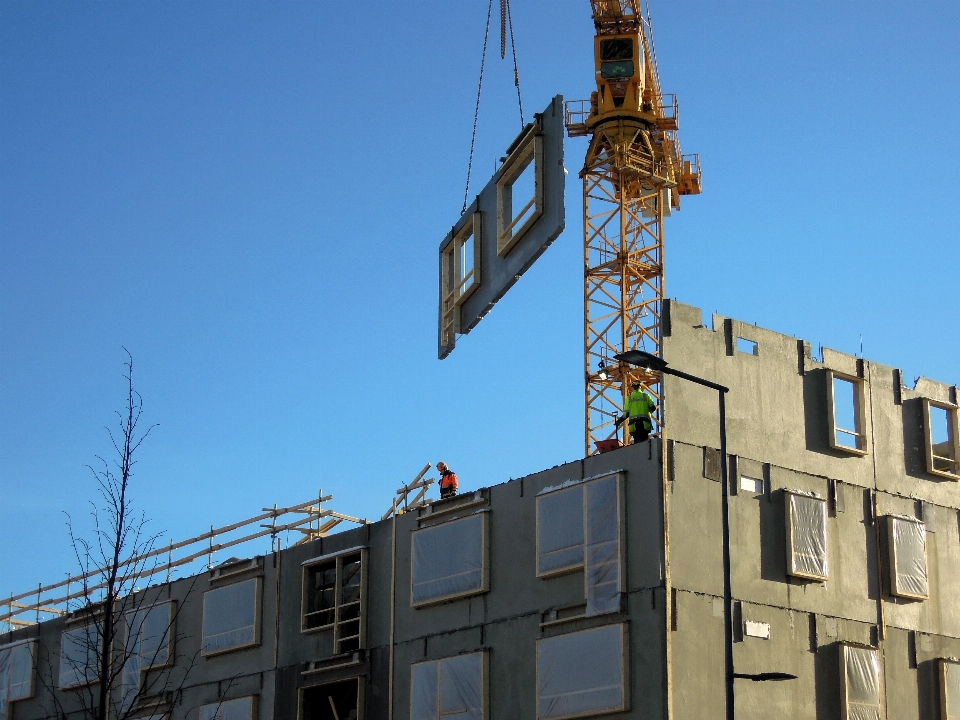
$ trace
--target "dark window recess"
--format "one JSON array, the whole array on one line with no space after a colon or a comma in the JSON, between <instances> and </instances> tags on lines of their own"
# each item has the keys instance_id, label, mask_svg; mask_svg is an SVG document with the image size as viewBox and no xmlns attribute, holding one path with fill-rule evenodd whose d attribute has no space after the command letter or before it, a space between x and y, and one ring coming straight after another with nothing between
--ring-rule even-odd
<instances>
[{"instance_id":1,"label":"dark window recess","mask_svg":"<svg viewBox=\"0 0 960 720\"><path fill-rule=\"evenodd\" d=\"M703 476L708 479L718 482L721 480L720 454L718 450L713 448L704 447L703 470Z\"/></svg>"},{"instance_id":2,"label":"dark window recess","mask_svg":"<svg viewBox=\"0 0 960 720\"><path fill-rule=\"evenodd\" d=\"M628 78L634 76L634 63L630 60L619 61L601 62L601 77L604 79L613 79Z\"/></svg>"},{"instance_id":3,"label":"dark window recess","mask_svg":"<svg viewBox=\"0 0 960 720\"><path fill-rule=\"evenodd\" d=\"M332 625L335 617L336 585L336 560L331 562L307 568L307 595L306 612L304 618L304 629L310 629Z\"/></svg>"},{"instance_id":4,"label":"dark window recess","mask_svg":"<svg viewBox=\"0 0 960 720\"><path fill-rule=\"evenodd\" d=\"M301 720L357 720L360 716L360 678L351 679L319 686L304 688L303 693L303 699Z\"/></svg>"},{"instance_id":5,"label":"dark window recess","mask_svg":"<svg viewBox=\"0 0 960 720\"><path fill-rule=\"evenodd\" d=\"M602 40L600 46L601 61L609 61L632 60L634 56L633 51L633 41L629 38L612 38L614 39Z\"/></svg>"},{"instance_id":6,"label":"dark window recess","mask_svg":"<svg viewBox=\"0 0 960 720\"><path fill-rule=\"evenodd\" d=\"M334 654L353 652L361 647L362 597L362 554L360 551L305 567L305 603L302 630L330 628L334 629Z\"/></svg>"}]
</instances>

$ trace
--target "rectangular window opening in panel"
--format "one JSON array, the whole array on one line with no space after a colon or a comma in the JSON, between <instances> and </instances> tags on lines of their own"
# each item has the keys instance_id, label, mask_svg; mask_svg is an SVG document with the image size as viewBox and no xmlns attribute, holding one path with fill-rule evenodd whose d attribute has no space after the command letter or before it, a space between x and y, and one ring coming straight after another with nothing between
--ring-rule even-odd
<instances>
[{"instance_id":1,"label":"rectangular window opening in panel","mask_svg":"<svg viewBox=\"0 0 960 720\"><path fill-rule=\"evenodd\" d=\"M841 696L841 716L843 720L881 720L881 667L877 649L847 644L841 644L840 658Z\"/></svg>"},{"instance_id":2,"label":"rectangular window opening in panel","mask_svg":"<svg viewBox=\"0 0 960 720\"><path fill-rule=\"evenodd\" d=\"M621 712L629 709L628 687L625 679L628 675L626 659L627 637L626 624L615 624L539 639L537 643L537 718L541 720L560 720Z\"/></svg>"},{"instance_id":3,"label":"rectangular window opening in panel","mask_svg":"<svg viewBox=\"0 0 960 720\"><path fill-rule=\"evenodd\" d=\"M0 718L7 717L6 709L10 703L31 698L35 695L36 640L31 640L11 644L4 646L0 646Z\"/></svg>"},{"instance_id":4,"label":"rectangular window opening in panel","mask_svg":"<svg viewBox=\"0 0 960 720\"><path fill-rule=\"evenodd\" d=\"M864 417L865 394L863 379L827 370L830 445L835 449L862 455L866 453L867 446Z\"/></svg>"},{"instance_id":5,"label":"rectangular window opening in panel","mask_svg":"<svg viewBox=\"0 0 960 720\"><path fill-rule=\"evenodd\" d=\"M759 355L758 348L758 343L741 337L736 337L736 348L739 353L757 356Z\"/></svg>"},{"instance_id":6,"label":"rectangular window opening in panel","mask_svg":"<svg viewBox=\"0 0 960 720\"><path fill-rule=\"evenodd\" d=\"M941 659L939 663L939 679L941 714L941 720L960 720L960 661L949 659Z\"/></svg>"},{"instance_id":7,"label":"rectangular window opening in panel","mask_svg":"<svg viewBox=\"0 0 960 720\"><path fill-rule=\"evenodd\" d=\"M470 516L412 532L412 559L411 590L412 606L420 606L481 593L487 591L487 511Z\"/></svg>"},{"instance_id":8,"label":"rectangular window opening in panel","mask_svg":"<svg viewBox=\"0 0 960 720\"><path fill-rule=\"evenodd\" d=\"M888 553L890 564L890 593L899 597L914 599L925 599L929 596L926 548L926 530L923 522L911 518L896 516L887 516Z\"/></svg>"},{"instance_id":9,"label":"rectangular window opening in panel","mask_svg":"<svg viewBox=\"0 0 960 720\"><path fill-rule=\"evenodd\" d=\"M785 491L787 550L787 561L788 573L793 576L811 580L824 581L828 578L827 528L827 509L825 499L799 492Z\"/></svg>"},{"instance_id":10,"label":"rectangular window opening in panel","mask_svg":"<svg viewBox=\"0 0 960 720\"><path fill-rule=\"evenodd\" d=\"M455 244L451 243L440 251L440 275L441 289L440 312L441 316L440 333L441 344L445 347L453 347L460 328L459 319L459 305L456 293L457 283L455 266L456 262Z\"/></svg>"},{"instance_id":11,"label":"rectangular window opening in panel","mask_svg":"<svg viewBox=\"0 0 960 720\"><path fill-rule=\"evenodd\" d=\"M199 720L257 720L257 696L248 696L240 698L222 701L205 705L200 708Z\"/></svg>"},{"instance_id":12,"label":"rectangular window opening in panel","mask_svg":"<svg viewBox=\"0 0 960 720\"><path fill-rule=\"evenodd\" d=\"M150 668L166 666L172 658L171 650L174 634L173 622L175 602L168 602L126 613L124 617L126 658L121 673L121 696L120 703L121 713L129 710L137 699L139 694L143 675Z\"/></svg>"},{"instance_id":13,"label":"rectangular window opening in panel","mask_svg":"<svg viewBox=\"0 0 960 720\"><path fill-rule=\"evenodd\" d=\"M100 647L100 634L98 624L94 623L86 626L64 631L61 635L61 642L59 666L59 687L64 688L87 684L95 681L98 674Z\"/></svg>"},{"instance_id":14,"label":"rectangular window opening in panel","mask_svg":"<svg viewBox=\"0 0 960 720\"><path fill-rule=\"evenodd\" d=\"M535 135L532 128L505 162L502 176L498 183L497 201L498 205L497 250L500 256L505 256L543 214L542 167L542 137Z\"/></svg>"},{"instance_id":15,"label":"rectangular window opening in panel","mask_svg":"<svg viewBox=\"0 0 960 720\"><path fill-rule=\"evenodd\" d=\"M324 560L306 563L303 570L302 631L333 630L334 654L351 652L365 646L365 626L366 550L360 549Z\"/></svg>"},{"instance_id":16,"label":"rectangular window opening in panel","mask_svg":"<svg viewBox=\"0 0 960 720\"><path fill-rule=\"evenodd\" d=\"M958 432L958 412L956 407L924 398L925 434L927 469L929 473L960 479L960 432Z\"/></svg>"},{"instance_id":17,"label":"rectangular window opening in panel","mask_svg":"<svg viewBox=\"0 0 960 720\"><path fill-rule=\"evenodd\" d=\"M537 577L546 578L584 569L586 615L591 616L620 611L621 585L621 568L620 483L618 475L612 475L546 493L537 497Z\"/></svg>"},{"instance_id":18,"label":"rectangular window opening in panel","mask_svg":"<svg viewBox=\"0 0 960 720\"><path fill-rule=\"evenodd\" d=\"M260 614L261 578L257 577L205 591L203 601L203 624L202 655L207 656L258 645L260 641Z\"/></svg>"},{"instance_id":19,"label":"rectangular window opening in panel","mask_svg":"<svg viewBox=\"0 0 960 720\"><path fill-rule=\"evenodd\" d=\"M300 698L300 720L362 720L364 716L364 690L362 678L351 678L335 682L302 688Z\"/></svg>"},{"instance_id":20,"label":"rectangular window opening in panel","mask_svg":"<svg viewBox=\"0 0 960 720\"><path fill-rule=\"evenodd\" d=\"M482 720L486 717L487 656L485 652L475 652L411 665L411 720L443 720L447 719Z\"/></svg>"}]
</instances>

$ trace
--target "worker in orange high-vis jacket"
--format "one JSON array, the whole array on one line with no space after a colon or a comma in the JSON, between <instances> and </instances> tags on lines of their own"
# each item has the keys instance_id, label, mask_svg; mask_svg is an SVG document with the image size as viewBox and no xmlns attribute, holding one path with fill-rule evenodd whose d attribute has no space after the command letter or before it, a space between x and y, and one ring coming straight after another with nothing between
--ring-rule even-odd
<instances>
[{"instance_id":1,"label":"worker in orange high-vis jacket","mask_svg":"<svg viewBox=\"0 0 960 720\"><path fill-rule=\"evenodd\" d=\"M458 480L456 474L448 468L444 462L441 461L436 464L437 469L440 473L440 479L439 483L441 499L452 497L456 495L458 491Z\"/></svg>"}]
</instances>

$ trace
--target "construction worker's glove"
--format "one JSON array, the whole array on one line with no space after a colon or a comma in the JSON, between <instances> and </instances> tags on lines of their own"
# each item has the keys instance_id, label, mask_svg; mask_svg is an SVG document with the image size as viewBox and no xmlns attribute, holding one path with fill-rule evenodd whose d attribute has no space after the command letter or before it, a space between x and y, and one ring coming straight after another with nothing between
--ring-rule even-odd
<instances>
[{"instance_id":1,"label":"construction worker's glove","mask_svg":"<svg viewBox=\"0 0 960 720\"><path fill-rule=\"evenodd\" d=\"M615 423L615 427L620 427L618 426L627 420L629 416L627 415L622 415L617 419Z\"/></svg>"}]
</instances>

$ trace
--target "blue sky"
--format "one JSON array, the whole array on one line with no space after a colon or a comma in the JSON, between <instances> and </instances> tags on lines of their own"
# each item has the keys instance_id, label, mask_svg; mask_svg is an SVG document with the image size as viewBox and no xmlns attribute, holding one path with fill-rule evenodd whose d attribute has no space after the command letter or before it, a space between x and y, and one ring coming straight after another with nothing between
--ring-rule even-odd
<instances>
[{"instance_id":1,"label":"blue sky","mask_svg":"<svg viewBox=\"0 0 960 720\"><path fill-rule=\"evenodd\" d=\"M0 594L58 580L73 570L63 512L80 517L96 489L84 465L110 449L104 428L123 401L122 345L131 350L147 422L159 423L139 455L134 492L153 529L181 539L254 514L267 505L303 503L323 487L340 512L374 518L385 512L394 490L427 463L445 459L467 488L491 485L583 455L581 232L579 170L586 140L566 141L568 230L444 362L436 361L436 247L461 210L486 3L394 0L377 6L308 2L0 3ZM960 102L960 4L947 0L810 2L654 0L652 9L663 88L680 96L683 151L701 153L705 191L667 223L667 294L685 302L838 349L865 357L951 383L960 383L958 325ZM587 0L512 0L525 111L541 110L554 94L585 99L592 88L592 27ZM510 62L500 61L494 28L481 108L472 193L479 189L519 128Z\"/></svg>"}]
</instances>

